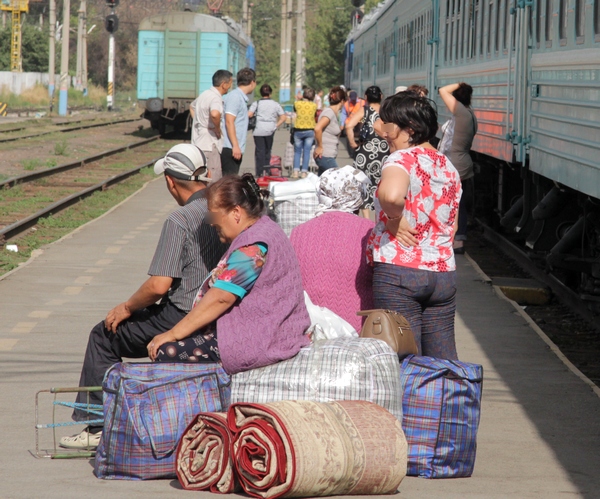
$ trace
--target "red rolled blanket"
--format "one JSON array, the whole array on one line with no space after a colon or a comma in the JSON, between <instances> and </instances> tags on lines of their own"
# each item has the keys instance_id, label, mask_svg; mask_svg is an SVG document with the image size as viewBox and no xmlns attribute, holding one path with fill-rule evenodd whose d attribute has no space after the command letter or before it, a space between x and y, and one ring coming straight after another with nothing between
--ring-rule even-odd
<instances>
[{"instance_id":1,"label":"red rolled blanket","mask_svg":"<svg viewBox=\"0 0 600 499\"><path fill-rule=\"evenodd\" d=\"M399 421L391 413L379 406L365 401L342 401L327 403L307 401L284 401L262 404L237 403L231 406L228 413L228 424L233 436L233 459L242 487L251 496L264 498L321 496L346 494L357 495L394 493L405 475L407 467L407 443Z\"/></svg>"},{"instance_id":2,"label":"red rolled blanket","mask_svg":"<svg viewBox=\"0 0 600 499\"><path fill-rule=\"evenodd\" d=\"M226 414L222 413L199 413L192 421L182 436L177 449L176 466L176 471L179 481L184 489L201 491L205 490L217 493L230 493L240 490L239 483L236 479L232 463L231 448L231 435L228 428Z\"/></svg>"}]
</instances>

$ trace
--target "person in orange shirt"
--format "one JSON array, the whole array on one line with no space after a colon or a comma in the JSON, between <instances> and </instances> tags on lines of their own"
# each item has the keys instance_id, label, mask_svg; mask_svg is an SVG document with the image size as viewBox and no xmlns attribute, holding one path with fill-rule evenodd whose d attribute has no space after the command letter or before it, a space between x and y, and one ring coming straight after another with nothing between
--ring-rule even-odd
<instances>
[{"instance_id":1,"label":"person in orange shirt","mask_svg":"<svg viewBox=\"0 0 600 499\"><path fill-rule=\"evenodd\" d=\"M365 104L364 100L358 97L358 95L356 91L351 90L348 95L348 99L344 105L341 112L341 127L344 128L346 120L352 115L359 111Z\"/></svg>"}]
</instances>

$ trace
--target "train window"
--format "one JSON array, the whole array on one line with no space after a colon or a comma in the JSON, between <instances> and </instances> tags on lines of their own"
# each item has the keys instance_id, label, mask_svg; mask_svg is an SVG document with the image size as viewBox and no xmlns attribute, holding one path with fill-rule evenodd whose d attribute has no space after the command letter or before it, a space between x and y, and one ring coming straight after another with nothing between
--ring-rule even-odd
<instances>
[{"instance_id":1,"label":"train window","mask_svg":"<svg viewBox=\"0 0 600 499\"><path fill-rule=\"evenodd\" d=\"M472 58L476 57L476 43L479 32L478 22L480 6L479 8L479 0L472 0L471 6L470 21L470 32L469 55Z\"/></svg>"},{"instance_id":2,"label":"train window","mask_svg":"<svg viewBox=\"0 0 600 499\"><path fill-rule=\"evenodd\" d=\"M492 32L493 23L494 5L494 0L490 0L489 5L487 23L487 53L491 55L492 49L493 51L492 44L493 39Z\"/></svg>"},{"instance_id":3,"label":"train window","mask_svg":"<svg viewBox=\"0 0 600 499\"><path fill-rule=\"evenodd\" d=\"M567 44L567 0L559 0L559 38L561 46Z\"/></svg>"},{"instance_id":4,"label":"train window","mask_svg":"<svg viewBox=\"0 0 600 499\"><path fill-rule=\"evenodd\" d=\"M600 0L594 0L594 20L593 18L594 24L594 29L595 41L600 41Z\"/></svg>"},{"instance_id":5,"label":"train window","mask_svg":"<svg viewBox=\"0 0 600 499\"><path fill-rule=\"evenodd\" d=\"M537 0L535 8L536 28L536 47L538 47L539 49L541 38L541 32L542 24L541 26L542 12L542 0Z\"/></svg>"},{"instance_id":6,"label":"train window","mask_svg":"<svg viewBox=\"0 0 600 499\"><path fill-rule=\"evenodd\" d=\"M576 39L577 43L584 43L585 27L585 0L576 0L575 9L575 17L576 27L575 25L576 33Z\"/></svg>"},{"instance_id":7,"label":"train window","mask_svg":"<svg viewBox=\"0 0 600 499\"><path fill-rule=\"evenodd\" d=\"M501 10L502 4L505 3L505 0L497 0L496 3L495 27L495 33L494 50L497 51L500 49L501 17L502 19Z\"/></svg>"},{"instance_id":8,"label":"train window","mask_svg":"<svg viewBox=\"0 0 600 499\"><path fill-rule=\"evenodd\" d=\"M545 13L546 17L545 20L545 38L547 47L551 47L552 43L552 36L553 4L553 0L546 0L546 6Z\"/></svg>"},{"instance_id":9,"label":"train window","mask_svg":"<svg viewBox=\"0 0 600 499\"><path fill-rule=\"evenodd\" d=\"M506 50L511 47L511 25L512 21L511 10L511 4L512 4L511 0L507 0L505 3L504 22L504 30L503 45L503 49Z\"/></svg>"}]
</instances>

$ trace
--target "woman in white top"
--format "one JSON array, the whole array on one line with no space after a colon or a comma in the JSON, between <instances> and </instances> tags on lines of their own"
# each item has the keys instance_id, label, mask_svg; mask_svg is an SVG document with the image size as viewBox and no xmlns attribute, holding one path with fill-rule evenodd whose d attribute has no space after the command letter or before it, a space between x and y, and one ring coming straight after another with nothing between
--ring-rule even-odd
<instances>
[{"instance_id":1,"label":"woman in white top","mask_svg":"<svg viewBox=\"0 0 600 499\"><path fill-rule=\"evenodd\" d=\"M253 136L255 144L255 162L256 178L262 176L264 168L269 166L271 158L271 153L275 130L286 121L286 116L284 111L280 104L271 99L272 89L268 84L263 84L260 89L261 99L253 103L250 108L248 114L250 118L256 115L256 126L253 132Z\"/></svg>"},{"instance_id":2,"label":"woman in white top","mask_svg":"<svg viewBox=\"0 0 600 499\"><path fill-rule=\"evenodd\" d=\"M319 168L319 175L329 169L338 167L336 160L338 149L339 138L341 131L338 116L343 106L347 99L345 90L340 85L332 88L328 96L330 105L321 112L319 119L314 129L316 146L314 153L315 162Z\"/></svg>"}]
</instances>

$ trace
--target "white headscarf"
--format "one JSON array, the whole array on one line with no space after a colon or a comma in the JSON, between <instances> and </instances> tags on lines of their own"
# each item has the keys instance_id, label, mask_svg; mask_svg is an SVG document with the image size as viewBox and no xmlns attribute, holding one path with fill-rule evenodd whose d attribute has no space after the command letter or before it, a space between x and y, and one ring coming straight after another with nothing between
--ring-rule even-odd
<instances>
[{"instance_id":1,"label":"white headscarf","mask_svg":"<svg viewBox=\"0 0 600 499\"><path fill-rule=\"evenodd\" d=\"M350 165L326 170L321 176L318 189L318 196L319 204L316 210L316 216L333 211L341 211L353 213L362 206L368 194L368 188L371 184L370 179L361 171L356 169Z\"/></svg>"}]
</instances>

